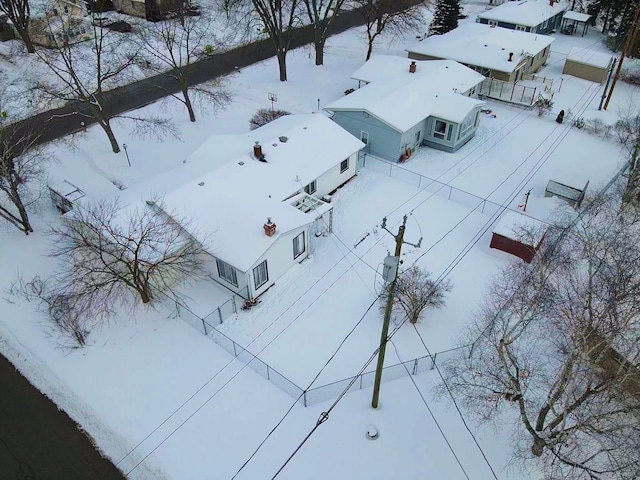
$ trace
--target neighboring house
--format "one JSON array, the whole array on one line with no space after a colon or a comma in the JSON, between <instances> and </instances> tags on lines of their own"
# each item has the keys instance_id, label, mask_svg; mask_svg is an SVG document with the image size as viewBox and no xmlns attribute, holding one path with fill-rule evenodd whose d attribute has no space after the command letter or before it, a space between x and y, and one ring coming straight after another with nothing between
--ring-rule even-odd
<instances>
[{"instance_id":1,"label":"neighboring house","mask_svg":"<svg viewBox=\"0 0 640 480\"><path fill-rule=\"evenodd\" d=\"M604 83L608 76L614 62L614 58L612 54L591 50L586 48L572 47L565 61L562 73L585 79L593 82Z\"/></svg>"},{"instance_id":2,"label":"neighboring house","mask_svg":"<svg viewBox=\"0 0 640 480\"><path fill-rule=\"evenodd\" d=\"M446 34L428 37L407 49L409 58L424 60L441 59L454 60L475 70L485 76L504 81L517 82L524 74L536 72L548 59L550 52L550 44L554 41L553 37L475 23L462 25Z\"/></svg>"},{"instance_id":3,"label":"neighboring house","mask_svg":"<svg viewBox=\"0 0 640 480\"><path fill-rule=\"evenodd\" d=\"M54 46L54 40L69 42L78 42L90 38L90 19L86 18L86 4L80 0L55 0L40 2L31 2L31 17L29 27L29 33L33 44L48 47Z\"/></svg>"},{"instance_id":4,"label":"neighboring house","mask_svg":"<svg viewBox=\"0 0 640 480\"><path fill-rule=\"evenodd\" d=\"M365 145L322 114L306 115L287 115L251 132L237 135L212 136L178 168L150 180L129 197L139 199L141 190L148 199L151 192L162 199L164 211L178 222L183 218L191 220L192 224L184 226L212 257L212 278L232 291L252 299L265 291L293 266L308 257L312 238L331 229L332 205L322 200L355 175L358 153Z\"/></svg>"},{"instance_id":5,"label":"neighboring house","mask_svg":"<svg viewBox=\"0 0 640 480\"><path fill-rule=\"evenodd\" d=\"M477 15L476 21L479 23L527 32L544 34L552 32L559 28L561 23L564 12L569 8L569 3L559 3L552 0L523 0L506 2L492 9Z\"/></svg>"},{"instance_id":6,"label":"neighboring house","mask_svg":"<svg viewBox=\"0 0 640 480\"><path fill-rule=\"evenodd\" d=\"M112 0L113 8L118 12L145 19L155 21L165 18L169 13L182 9L189 10L189 0Z\"/></svg>"},{"instance_id":7,"label":"neighboring house","mask_svg":"<svg viewBox=\"0 0 640 480\"><path fill-rule=\"evenodd\" d=\"M478 125L478 113L483 102L469 96L484 79L482 75L453 61L412 62L406 59L399 61L393 57L379 56L372 59L352 77L361 83L370 81L370 83L326 106L326 110L332 113L332 119L339 125L360 139L367 145L365 152L392 161L403 161L422 145L450 152L456 151L474 136Z\"/></svg>"}]
</instances>

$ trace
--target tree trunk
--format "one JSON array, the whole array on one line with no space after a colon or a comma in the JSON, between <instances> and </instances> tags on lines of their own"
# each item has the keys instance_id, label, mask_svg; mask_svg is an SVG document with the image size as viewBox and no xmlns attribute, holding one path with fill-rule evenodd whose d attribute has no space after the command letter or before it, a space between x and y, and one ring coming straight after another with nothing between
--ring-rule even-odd
<instances>
[{"instance_id":1,"label":"tree trunk","mask_svg":"<svg viewBox=\"0 0 640 480\"><path fill-rule=\"evenodd\" d=\"M279 68L279 76L280 74L279 80L283 82L287 80L286 57L286 50L278 49L277 52L277 57Z\"/></svg>"},{"instance_id":2,"label":"tree trunk","mask_svg":"<svg viewBox=\"0 0 640 480\"><path fill-rule=\"evenodd\" d=\"M23 28L16 28L25 45L27 49L28 53L35 53L35 48L33 43L30 37L28 30Z\"/></svg>"},{"instance_id":3,"label":"tree trunk","mask_svg":"<svg viewBox=\"0 0 640 480\"><path fill-rule=\"evenodd\" d=\"M121 151L118 142L112 129L110 125L110 120L101 116L100 117L96 117L96 119L108 137L112 148L113 153L118 153Z\"/></svg>"},{"instance_id":4,"label":"tree trunk","mask_svg":"<svg viewBox=\"0 0 640 480\"><path fill-rule=\"evenodd\" d=\"M192 103L190 99L189 92L189 90L187 86L183 86L182 89L182 94L184 99L184 103L188 111L190 121L195 123L196 119L196 118Z\"/></svg>"},{"instance_id":5,"label":"tree trunk","mask_svg":"<svg viewBox=\"0 0 640 480\"><path fill-rule=\"evenodd\" d=\"M147 304L151 302L151 297L148 291L147 292L148 289L146 285L144 285L139 289L139 293L143 304Z\"/></svg>"},{"instance_id":6,"label":"tree trunk","mask_svg":"<svg viewBox=\"0 0 640 480\"><path fill-rule=\"evenodd\" d=\"M326 36L323 35L324 29L322 25L317 25L314 32L315 59L315 65L318 66L323 65L324 57L324 48L326 40Z\"/></svg>"},{"instance_id":7,"label":"tree trunk","mask_svg":"<svg viewBox=\"0 0 640 480\"><path fill-rule=\"evenodd\" d=\"M366 56L366 60L367 62L370 58L372 54L373 44L373 38L369 38L368 41L368 47Z\"/></svg>"},{"instance_id":8,"label":"tree trunk","mask_svg":"<svg viewBox=\"0 0 640 480\"><path fill-rule=\"evenodd\" d=\"M30 223L26 209L24 205L17 189L17 185L11 185L11 200L17 209L19 213L22 225L22 228L25 234L28 235L34 231Z\"/></svg>"}]
</instances>

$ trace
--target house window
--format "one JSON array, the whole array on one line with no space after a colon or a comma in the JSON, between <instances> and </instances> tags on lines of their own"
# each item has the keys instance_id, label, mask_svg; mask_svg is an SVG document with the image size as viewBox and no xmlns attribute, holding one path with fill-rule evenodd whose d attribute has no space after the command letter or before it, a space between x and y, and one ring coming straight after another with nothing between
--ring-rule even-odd
<instances>
[{"instance_id":1,"label":"house window","mask_svg":"<svg viewBox=\"0 0 640 480\"><path fill-rule=\"evenodd\" d=\"M348 158L344 160L343 160L340 165L340 173L343 173L348 170L349 166L349 159Z\"/></svg>"},{"instance_id":2,"label":"house window","mask_svg":"<svg viewBox=\"0 0 640 480\"><path fill-rule=\"evenodd\" d=\"M516 25L515 30L520 31L526 31L526 26L520 25Z\"/></svg>"},{"instance_id":3,"label":"house window","mask_svg":"<svg viewBox=\"0 0 640 480\"><path fill-rule=\"evenodd\" d=\"M304 187L304 191L308 194L310 195L316 192L316 180L313 181Z\"/></svg>"},{"instance_id":4,"label":"house window","mask_svg":"<svg viewBox=\"0 0 640 480\"><path fill-rule=\"evenodd\" d=\"M266 260L260 264L253 269L254 281L255 289L257 290L267 282L268 278L267 262Z\"/></svg>"},{"instance_id":5,"label":"house window","mask_svg":"<svg viewBox=\"0 0 640 480\"><path fill-rule=\"evenodd\" d=\"M488 20L488 25L493 26L497 26L498 24L498 22L494 20Z\"/></svg>"},{"instance_id":6,"label":"house window","mask_svg":"<svg viewBox=\"0 0 640 480\"><path fill-rule=\"evenodd\" d=\"M447 136L447 130L449 130L449 125L448 123L441 120L436 120L433 125L433 135L435 138L439 138L440 140L444 140Z\"/></svg>"},{"instance_id":7,"label":"house window","mask_svg":"<svg viewBox=\"0 0 640 480\"><path fill-rule=\"evenodd\" d=\"M305 252L305 232L301 232L300 234L293 239L293 251L294 259L298 258L301 255Z\"/></svg>"},{"instance_id":8,"label":"house window","mask_svg":"<svg viewBox=\"0 0 640 480\"><path fill-rule=\"evenodd\" d=\"M478 112L475 112L475 114L467 116L463 122L460 126L459 132L458 139L465 137L476 125L476 121L478 116Z\"/></svg>"},{"instance_id":9,"label":"house window","mask_svg":"<svg viewBox=\"0 0 640 480\"><path fill-rule=\"evenodd\" d=\"M364 131L361 131L360 140L366 145L368 145L369 141L369 133Z\"/></svg>"},{"instance_id":10,"label":"house window","mask_svg":"<svg viewBox=\"0 0 640 480\"><path fill-rule=\"evenodd\" d=\"M236 272L234 268L230 265L219 259L217 259L217 265L219 277L225 280L229 283L237 287L238 285Z\"/></svg>"}]
</instances>

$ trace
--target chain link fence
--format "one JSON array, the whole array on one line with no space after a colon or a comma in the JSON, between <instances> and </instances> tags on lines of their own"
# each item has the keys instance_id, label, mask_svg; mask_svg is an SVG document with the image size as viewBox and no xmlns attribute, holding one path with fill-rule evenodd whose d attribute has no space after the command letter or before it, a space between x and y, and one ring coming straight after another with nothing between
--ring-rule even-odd
<instances>
[{"instance_id":1,"label":"chain link fence","mask_svg":"<svg viewBox=\"0 0 640 480\"><path fill-rule=\"evenodd\" d=\"M231 298L203 319L193 312L183 303L174 302L174 311L178 317L199 331L252 370L301 403L305 407L329 400L338 398L347 387L353 382L348 391L353 391L372 387L375 379L375 371L369 371L362 374L305 390L274 368L269 365L245 348L220 331L216 327L232 314L237 313L235 299ZM437 362L460 354L462 349L470 350L470 346L464 346L384 367L382 377L382 382L387 382L395 380L411 375L417 375L434 369Z\"/></svg>"},{"instance_id":2,"label":"chain link fence","mask_svg":"<svg viewBox=\"0 0 640 480\"><path fill-rule=\"evenodd\" d=\"M412 185L426 192L446 199L473 209L477 209L481 213L491 216L505 208L502 205L444 183L409 170L397 164L367 155L363 162L365 167Z\"/></svg>"}]
</instances>

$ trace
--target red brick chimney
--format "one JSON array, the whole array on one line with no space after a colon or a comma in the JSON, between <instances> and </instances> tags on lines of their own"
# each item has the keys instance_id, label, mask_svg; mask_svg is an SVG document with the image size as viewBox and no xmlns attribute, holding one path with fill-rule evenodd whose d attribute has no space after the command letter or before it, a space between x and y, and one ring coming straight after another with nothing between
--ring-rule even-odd
<instances>
[{"instance_id":1,"label":"red brick chimney","mask_svg":"<svg viewBox=\"0 0 640 480\"><path fill-rule=\"evenodd\" d=\"M254 156L257 158L261 157L262 153L262 148L259 142L257 141L256 141L254 146L253 149Z\"/></svg>"},{"instance_id":2,"label":"red brick chimney","mask_svg":"<svg viewBox=\"0 0 640 480\"><path fill-rule=\"evenodd\" d=\"M511 62L512 60L512 58L514 54L515 53L511 52L509 54L508 61Z\"/></svg>"},{"instance_id":3,"label":"red brick chimney","mask_svg":"<svg viewBox=\"0 0 640 480\"><path fill-rule=\"evenodd\" d=\"M267 236L272 237L276 232L276 224L272 222L271 218L270 217L266 220L268 221L263 225L264 231Z\"/></svg>"},{"instance_id":4,"label":"red brick chimney","mask_svg":"<svg viewBox=\"0 0 640 480\"><path fill-rule=\"evenodd\" d=\"M417 65L415 61L412 61L409 67L409 72L411 73L415 73L417 68Z\"/></svg>"}]
</instances>

